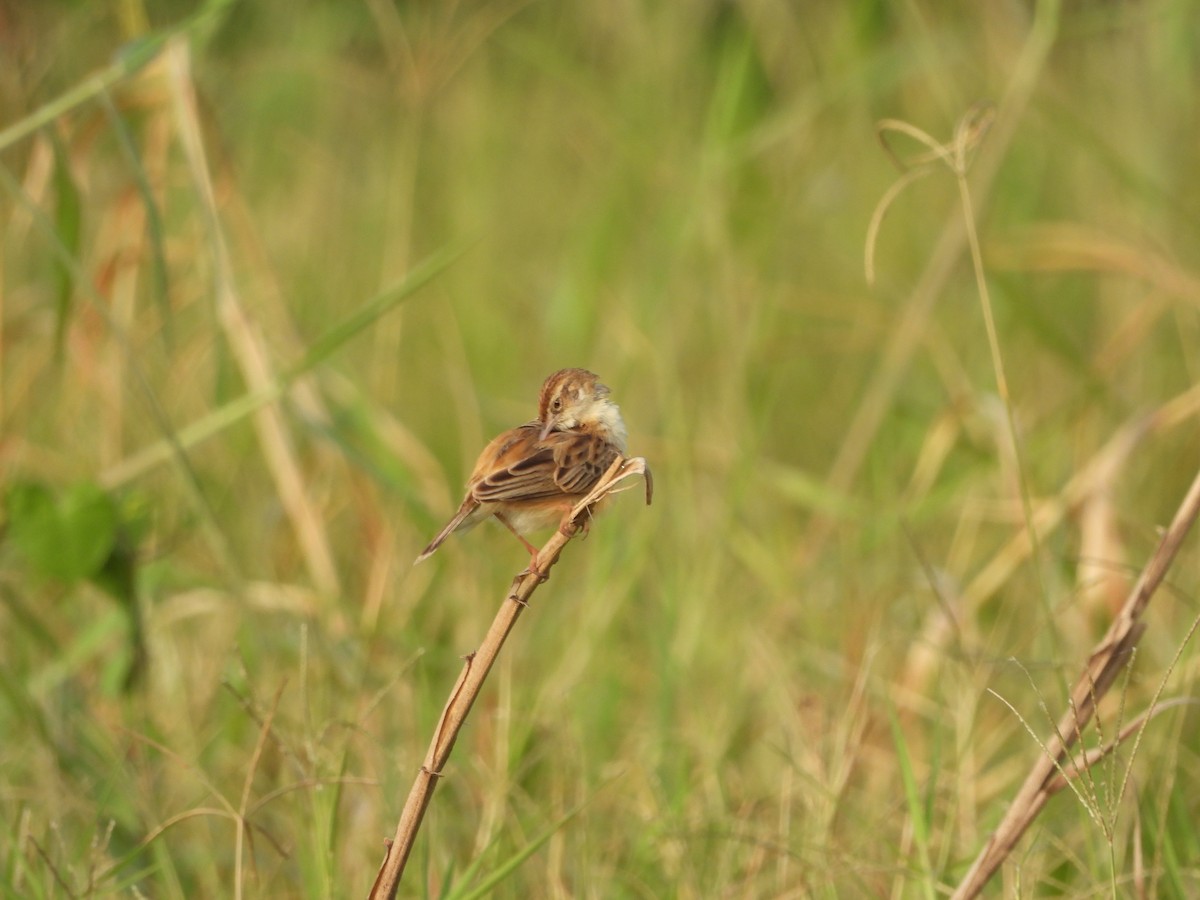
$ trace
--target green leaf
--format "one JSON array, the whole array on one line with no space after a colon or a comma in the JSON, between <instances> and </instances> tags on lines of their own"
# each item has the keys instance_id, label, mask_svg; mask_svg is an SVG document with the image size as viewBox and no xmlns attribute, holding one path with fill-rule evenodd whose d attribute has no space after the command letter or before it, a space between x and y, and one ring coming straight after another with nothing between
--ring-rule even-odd
<instances>
[{"instance_id":1,"label":"green leaf","mask_svg":"<svg viewBox=\"0 0 1200 900\"><path fill-rule=\"evenodd\" d=\"M119 515L115 501L94 483L81 483L70 488L58 499L45 484L23 483L11 487L7 496L8 532L14 546L39 575L71 583L94 576L108 560L116 539Z\"/></svg>"}]
</instances>

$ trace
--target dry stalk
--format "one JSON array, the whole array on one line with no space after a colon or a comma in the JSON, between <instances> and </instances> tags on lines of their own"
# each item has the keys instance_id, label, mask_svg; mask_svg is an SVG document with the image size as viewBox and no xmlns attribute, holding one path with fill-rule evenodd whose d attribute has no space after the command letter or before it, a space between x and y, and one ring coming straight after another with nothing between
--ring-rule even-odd
<instances>
[{"instance_id":1,"label":"dry stalk","mask_svg":"<svg viewBox=\"0 0 1200 900\"><path fill-rule=\"evenodd\" d=\"M614 491L623 480L639 474L645 480L647 505L651 502L653 486L651 473L643 457L616 460L593 490L574 507L565 523L538 552L539 572L527 571L517 575L479 648L465 658L465 665L449 696L423 763L408 796L393 839L388 842L386 855L369 895L369 900L393 900L425 812L461 729L503 644L536 588L545 580L566 544L580 529L594 506Z\"/></svg>"},{"instance_id":2,"label":"dry stalk","mask_svg":"<svg viewBox=\"0 0 1200 900\"><path fill-rule=\"evenodd\" d=\"M238 293L229 246L218 213L218 201L201 132L190 59L186 42L181 38L170 41L165 56L168 79L180 142L190 171L212 247L213 285L217 315L243 378L253 391L268 390L277 379L273 362L257 323L251 318ZM282 505L295 532L312 583L327 597L337 596L340 591L338 575L322 515L311 496L280 406L276 403L255 411L253 422L264 457Z\"/></svg>"},{"instance_id":3,"label":"dry stalk","mask_svg":"<svg viewBox=\"0 0 1200 900\"><path fill-rule=\"evenodd\" d=\"M992 834L953 895L954 900L964 900L978 896L990 878L1004 861L1051 796L1064 786L1064 773L1074 766L1091 764L1095 761L1085 756L1074 761L1070 760L1070 749L1081 736L1097 706L1129 659L1145 627L1141 617L1155 591L1161 583L1200 510L1200 477L1198 473L1174 517L1106 635L1093 651L1083 672L1072 689L1069 706L1052 734L1043 744L1044 752L1039 756L1001 823Z\"/></svg>"},{"instance_id":4,"label":"dry stalk","mask_svg":"<svg viewBox=\"0 0 1200 900\"><path fill-rule=\"evenodd\" d=\"M825 483L834 492L848 492L857 476L911 362L913 356L926 334L936 301L952 277L963 250L967 248L967 226L959 209L949 214L925 268L896 317L896 327L891 329L877 366L852 417ZM1033 22L996 113L988 141L974 167L974 195L985 202L990 195L1008 149L1058 36L1059 0L1044 0L1036 4ZM812 517L802 548L802 561L814 560L833 531L834 520L826 514ZM884 197L890 203L895 197Z\"/></svg>"}]
</instances>

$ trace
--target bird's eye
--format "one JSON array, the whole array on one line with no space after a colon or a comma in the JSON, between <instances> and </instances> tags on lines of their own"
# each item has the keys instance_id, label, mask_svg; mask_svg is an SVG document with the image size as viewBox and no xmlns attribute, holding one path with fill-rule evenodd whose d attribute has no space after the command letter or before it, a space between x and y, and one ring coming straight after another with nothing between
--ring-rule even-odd
<instances>
[{"instance_id":1,"label":"bird's eye","mask_svg":"<svg viewBox=\"0 0 1200 900\"><path fill-rule=\"evenodd\" d=\"M555 397L552 401L550 407L551 411L556 413L561 411L563 405L563 401L561 397Z\"/></svg>"}]
</instances>

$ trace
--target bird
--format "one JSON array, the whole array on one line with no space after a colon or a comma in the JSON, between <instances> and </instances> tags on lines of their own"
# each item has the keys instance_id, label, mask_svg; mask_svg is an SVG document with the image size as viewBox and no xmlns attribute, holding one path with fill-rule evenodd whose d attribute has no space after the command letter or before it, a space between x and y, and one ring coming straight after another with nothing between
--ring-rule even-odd
<instances>
[{"instance_id":1,"label":"bird","mask_svg":"<svg viewBox=\"0 0 1200 900\"><path fill-rule=\"evenodd\" d=\"M594 373L582 368L565 368L550 375L541 386L536 419L499 434L481 451L466 485L465 495L455 514L418 556L414 565L428 559L452 533L468 529L493 515L519 539L531 556L530 571L538 571L538 551L523 535L558 523L561 528L573 507L588 494L617 458L626 454L627 430L618 406L610 398L610 389Z\"/></svg>"}]
</instances>

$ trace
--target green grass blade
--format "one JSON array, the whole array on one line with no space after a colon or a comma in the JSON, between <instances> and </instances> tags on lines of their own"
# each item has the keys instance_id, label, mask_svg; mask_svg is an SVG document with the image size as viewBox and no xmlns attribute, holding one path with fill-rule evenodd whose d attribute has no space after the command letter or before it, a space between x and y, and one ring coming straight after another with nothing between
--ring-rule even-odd
<instances>
[{"instance_id":1,"label":"green grass blade","mask_svg":"<svg viewBox=\"0 0 1200 900\"><path fill-rule=\"evenodd\" d=\"M284 380L289 381L306 373L328 358L352 338L366 329L410 297L444 271L473 244L473 240L460 239L437 251L415 267L404 278L380 292L349 317L336 325L314 342L297 363L285 371Z\"/></svg>"},{"instance_id":2,"label":"green grass blade","mask_svg":"<svg viewBox=\"0 0 1200 900\"><path fill-rule=\"evenodd\" d=\"M514 872L569 822L579 814L591 800L589 796L554 822L528 844L493 871L482 882L462 891L454 890L447 896L447 900L477 900L486 896ZM464 872L460 880L464 884L471 879L478 870L482 854Z\"/></svg>"},{"instance_id":3,"label":"green grass blade","mask_svg":"<svg viewBox=\"0 0 1200 900\"><path fill-rule=\"evenodd\" d=\"M905 736L893 706L888 702L887 710L898 766L902 779L907 807L912 829L912 838L916 849L921 870L921 886L926 899L933 900L938 895L930 861L930 832L926 809L913 767Z\"/></svg>"},{"instance_id":4,"label":"green grass blade","mask_svg":"<svg viewBox=\"0 0 1200 900\"><path fill-rule=\"evenodd\" d=\"M103 484L112 487L128 482L172 457L176 449L187 450L220 433L262 407L279 399L293 381L309 372L348 341L414 294L451 265L467 249L467 242L458 242L433 255L413 269L403 280L379 293L345 321L335 326L315 342L297 363L287 369L274 381L263 388L243 395L176 432L172 440L161 440L105 472L100 479Z\"/></svg>"}]
</instances>

